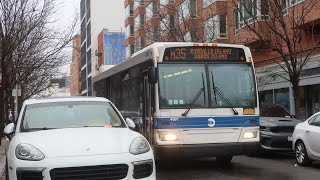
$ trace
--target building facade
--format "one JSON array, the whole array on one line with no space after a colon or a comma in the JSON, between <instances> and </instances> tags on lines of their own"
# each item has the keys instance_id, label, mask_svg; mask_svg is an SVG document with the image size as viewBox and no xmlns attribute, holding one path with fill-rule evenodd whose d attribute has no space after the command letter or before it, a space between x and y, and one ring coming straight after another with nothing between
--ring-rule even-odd
<instances>
[{"instance_id":1,"label":"building facade","mask_svg":"<svg viewBox=\"0 0 320 180\"><path fill-rule=\"evenodd\" d=\"M109 1L105 0L81 0L80 5L80 11L81 33L81 62L80 60L81 71L80 75L81 79L81 96L92 96L92 78L104 70L103 65L98 63L100 54L98 51L98 44L99 46L98 37L102 30L110 29L119 29L120 33L121 25L119 27L108 25L106 20L111 21L119 21L113 18L114 14L112 14L114 7L110 6ZM116 18L121 18L120 16Z\"/></svg>"},{"instance_id":2,"label":"building facade","mask_svg":"<svg viewBox=\"0 0 320 180\"><path fill-rule=\"evenodd\" d=\"M70 94L73 96L77 96L81 95L81 82L80 75L81 69L80 60L80 56L81 40L80 35L76 35L73 39L73 44L72 57L72 61L70 65Z\"/></svg>"},{"instance_id":3,"label":"building facade","mask_svg":"<svg viewBox=\"0 0 320 180\"><path fill-rule=\"evenodd\" d=\"M320 109L320 45L316 46L320 41L320 18L319 3L315 0L285 0L271 1L275 3L270 5L270 1L264 0L243 0L239 2L238 0L150 0L146 1L142 0L124 0L125 16L125 29L126 37L125 42L127 58L135 52L149 45L156 41L179 41L229 43L243 44L251 48L256 68L259 94L261 102L280 104L293 114L297 114L295 111L292 85L288 80L288 76L285 69L281 68L286 66L281 62L279 64L279 54L274 50L266 48L264 42L260 39L268 39L270 43L276 43L277 39L274 32L270 32L266 31L266 22L269 22L276 17L283 17L283 21L289 27L291 18L301 14L306 14L302 22L289 29L302 29L298 32L302 40L297 43L300 47L301 59L307 56L307 52L313 48L312 54L308 54L308 62L303 68L300 75L300 96L297 100L301 103L299 118L303 119L307 118ZM274 23L275 29L281 31L281 23ZM282 51L288 54L289 49L284 46ZM261 32L262 37L258 37L253 31ZM275 9L279 9L279 13L271 12Z\"/></svg>"}]
</instances>

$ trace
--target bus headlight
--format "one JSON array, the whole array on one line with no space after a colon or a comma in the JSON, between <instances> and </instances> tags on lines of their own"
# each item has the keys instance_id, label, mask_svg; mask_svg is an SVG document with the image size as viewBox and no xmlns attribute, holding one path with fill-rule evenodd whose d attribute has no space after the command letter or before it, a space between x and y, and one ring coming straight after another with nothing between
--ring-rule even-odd
<instances>
[{"instance_id":1,"label":"bus headlight","mask_svg":"<svg viewBox=\"0 0 320 180\"><path fill-rule=\"evenodd\" d=\"M165 133L159 134L159 137L161 141L177 141L178 139L177 135L173 133L169 132L170 133Z\"/></svg>"},{"instance_id":2,"label":"bus headlight","mask_svg":"<svg viewBox=\"0 0 320 180\"><path fill-rule=\"evenodd\" d=\"M257 132L246 132L244 135L244 139L250 139L258 137L257 136Z\"/></svg>"}]
</instances>

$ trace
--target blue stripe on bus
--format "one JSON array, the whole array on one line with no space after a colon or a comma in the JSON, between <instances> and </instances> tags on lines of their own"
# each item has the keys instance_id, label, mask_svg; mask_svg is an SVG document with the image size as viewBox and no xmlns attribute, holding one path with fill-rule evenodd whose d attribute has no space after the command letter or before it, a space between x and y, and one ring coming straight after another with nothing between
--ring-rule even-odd
<instances>
[{"instance_id":1,"label":"blue stripe on bus","mask_svg":"<svg viewBox=\"0 0 320 180\"><path fill-rule=\"evenodd\" d=\"M209 128L230 127L253 127L258 126L260 125L259 120L259 116L236 116L232 117L203 117L171 118L155 118L155 129L175 129L182 128L180 129L191 128ZM254 122L249 122L252 120L257 120Z\"/></svg>"}]
</instances>

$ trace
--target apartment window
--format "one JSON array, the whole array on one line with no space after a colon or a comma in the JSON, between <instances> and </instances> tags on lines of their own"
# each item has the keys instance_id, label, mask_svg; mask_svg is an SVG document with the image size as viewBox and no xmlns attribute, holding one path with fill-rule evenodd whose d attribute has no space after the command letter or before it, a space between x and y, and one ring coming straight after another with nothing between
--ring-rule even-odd
<instances>
[{"instance_id":1,"label":"apartment window","mask_svg":"<svg viewBox=\"0 0 320 180\"><path fill-rule=\"evenodd\" d=\"M159 41L159 29L156 27L152 27L151 30L152 36L152 40L153 38L154 42Z\"/></svg>"},{"instance_id":2,"label":"apartment window","mask_svg":"<svg viewBox=\"0 0 320 180\"><path fill-rule=\"evenodd\" d=\"M83 67L86 63L86 42L81 48L81 67Z\"/></svg>"},{"instance_id":3,"label":"apartment window","mask_svg":"<svg viewBox=\"0 0 320 180\"><path fill-rule=\"evenodd\" d=\"M85 4L86 1L85 0L81 0L80 5L80 13L81 19L84 17L86 8L84 7L86 7Z\"/></svg>"},{"instance_id":4,"label":"apartment window","mask_svg":"<svg viewBox=\"0 0 320 180\"><path fill-rule=\"evenodd\" d=\"M144 48L145 46L145 38L143 37L138 37L136 40L136 42L134 48L134 52L138 51Z\"/></svg>"},{"instance_id":5,"label":"apartment window","mask_svg":"<svg viewBox=\"0 0 320 180\"><path fill-rule=\"evenodd\" d=\"M143 28L145 24L144 15L140 14L137 16L136 16L134 21L135 25L134 31L136 31L141 28Z\"/></svg>"},{"instance_id":6,"label":"apartment window","mask_svg":"<svg viewBox=\"0 0 320 180\"><path fill-rule=\"evenodd\" d=\"M235 29L238 30L239 28L239 11L237 10L234 11L234 15Z\"/></svg>"},{"instance_id":7,"label":"apartment window","mask_svg":"<svg viewBox=\"0 0 320 180\"><path fill-rule=\"evenodd\" d=\"M134 46L135 45L131 44L127 46L126 49L126 58L129 58L134 52Z\"/></svg>"},{"instance_id":8,"label":"apartment window","mask_svg":"<svg viewBox=\"0 0 320 180\"><path fill-rule=\"evenodd\" d=\"M206 42L211 42L213 38L214 39L225 38L227 37L227 20L226 15L216 15L206 20L204 26L204 37Z\"/></svg>"},{"instance_id":9,"label":"apartment window","mask_svg":"<svg viewBox=\"0 0 320 180\"><path fill-rule=\"evenodd\" d=\"M139 37L138 41L139 40L140 47L141 49L145 47L145 38L143 37Z\"/></svg>"},{"instance_id":10,"label":"apartment window","mask_svg":"<svg viewBox=\"0 0 320 180\"><path fill-rule=\"evenodd\" d=\"M153 2L151 2L146 8L146 18L147 20L153 17L157 17L158 15L158 13L157 4Z\"/></svg>"},{"instance_id":11,"label":"apartment window","mask_svg":"<svg viewBox=\"0 0 320 180\"><path fill-rule=\"evenodd\" d=\"M92 96L92 84L91 86L92 80L90 76L88 79L88 96Z\"/></svg>"},{"instance_id":12,"label":"apartment window","mask_svg":"<svg viewBox=\"0 0 320 180\"><path fill-rule=\"evenodd\" d=\"M83 91L87 89L87 80L86 82L87 78L87 74L86 69L85 67L81 72L81 90Z\"/></svg>"},{"instance_id":13,"label":"apartment window","mask_svg":"<svg viewBox=\"0 0 320 180\"><path fill-rule=\"evenodd\" d=\"M209 6L215 1L217 0L205 0L201 1L204 2L202 4L204 9L205 8Z\"/></svg>"},{"instance_id":14,"label":"apartment window","mask_svg":"<svg viewBox=\"0 0 320 180\"><path fill-rule=\"evenodd\" d=\"M182 23L185 19L194 18L196 17L197 13L196 0L185 0L184 2L180 4L178 12L179 20L180 23Z\"/></svg>"},{"instance_id":15,"label":"apartment window","mask_svg":"<svg viewBox=\"0 0 320 180\"><path fill-rule=\"evenodd\" d=\"M87 0L86 3L86 13L88 14L86 14L88 21L91 17L91 0Z\"/></svg>"},{"instance_id":16,"label":"apartment window","mask_svg":"<svg viewBox=\"0 0 320 180\"><path fill-rule=\"evenodd\" d=\"M162 32L163 31L168 32L170 30L174 28L175 16L173 15L167 14L161 21L160 27Z\"/></svg>"},{"instance_id":17,"label":"apartment window","mask_svg":"<svg viewBox=\"0 0 320 180\"><path fill-rule=\"evenodd\" d=\"M192 40L190 31L189 31L185 33L184 38L184 42L191 42Z\"/></svg>"},{"instance_id":18,"label":"apartment window","mask_svg":"<svg viewBox=\"0 0 320 180\"><path fill-rule=\"evenodd\" d=\"M144 0L135 0L134 3L134 9L133 7L134 10L138 8L139 6L143 6L144 4Z\"/></svg>"},{"instance_id":19,"label":"apartment window","mask_svg":"<svg viewBox=\"0 0 320 180\"><path fill-rule=\"evenodd\" d=\"M281 0L281 3L283 14L287 14L288 13L289 3L290 0Z\"/></svg>"},{"instance_id":20,"label":"apartment window","mask_svg":"<svg viewBox=\"0 0 320 180\"><path fill-rule=\"evenodd\" d=\"M87 47L90 47L91 43L91 22L89 22L89 24L87 26Z\"/></svg>"},{"instance_id":21,"label":"apartment window","mask_svg":"<svg viewBox=\"0 0 320 180\"><path fill-rule=\"evenodd\" d=\"M134 25L131 24L127 26L125 30L126 36L127 37L133 36L134 34Z\"/></svg>"},{"instance_id":22,"label":"apartment window","mask_svg":"<svg viewBox=\"0 0 320 180\"><path fill-rule=\"evenodd\" d=\"M170 3L174 3L174 0L160 0L160 5L166 5Z\"/></svg>"},{"instance_id":23,"label":"apartment window","mask_svg":"<svg viewBox=\"0 0 320 180\"><path fill-rule=\"evenodd\" d=\"M133 16L134 4L128 4L125 11L125 18L132 17Z\"/></svg>"},{"instance_id":24,"label":"apartment window","mask_svg":"<svg viewBox=\"0 0 320 180\"><path fill-rule=\"evenodd\" d=\"M239 4L239 13L238 15L239 27L244 27L245 25L254 23L255 18L256 19L260 20L264 20L269 18L269 4L268 0L242 0Z\"/></svg>"},{"instance_id":25,"label":"apartment window","mask_svg":"<svg viewBox=\"0 0 320 180\"><path fill-rule=\"evenodd\" d=\"M297 4L303 1L304 0L290 0L290 5L292 6Z\"/></svg>"},{"instance_id":26,"label":"apartment window","mask_svg":"<svg viewBox=\"0 0 320 180\"><path fill-rule=\"evenodd\" d=\"M86 22L84 19L81 23L81 45L86 39Z\"/></svg>"},{"instance_id":27,"label":"apartment window","mask_svg":"<svg viewBox=\"0 0 320 180\"><path fill-rule=\"evenodd\" d=\"M87 53L87 64L88 74L92 73L91 72L91 61L92 63L91 56L91 48Z\"/></svg>"}]
</instances>

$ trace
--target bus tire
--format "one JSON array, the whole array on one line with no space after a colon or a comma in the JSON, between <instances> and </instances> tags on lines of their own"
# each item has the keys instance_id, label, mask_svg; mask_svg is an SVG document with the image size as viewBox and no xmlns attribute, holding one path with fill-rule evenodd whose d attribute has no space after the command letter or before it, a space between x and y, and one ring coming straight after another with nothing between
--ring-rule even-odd
<instances>
[{"instance_id":1,"label":"bus tire","mask_svg":"<svg viewBox=\"0 0 320 180\"><path fill-rule=\"evenodd\" d=\"M217 159L215 160L219 163L217 164L226 165L230 165L232 160L233 156L219 156L215 158Z\"/></svg>"}]
</instances>

